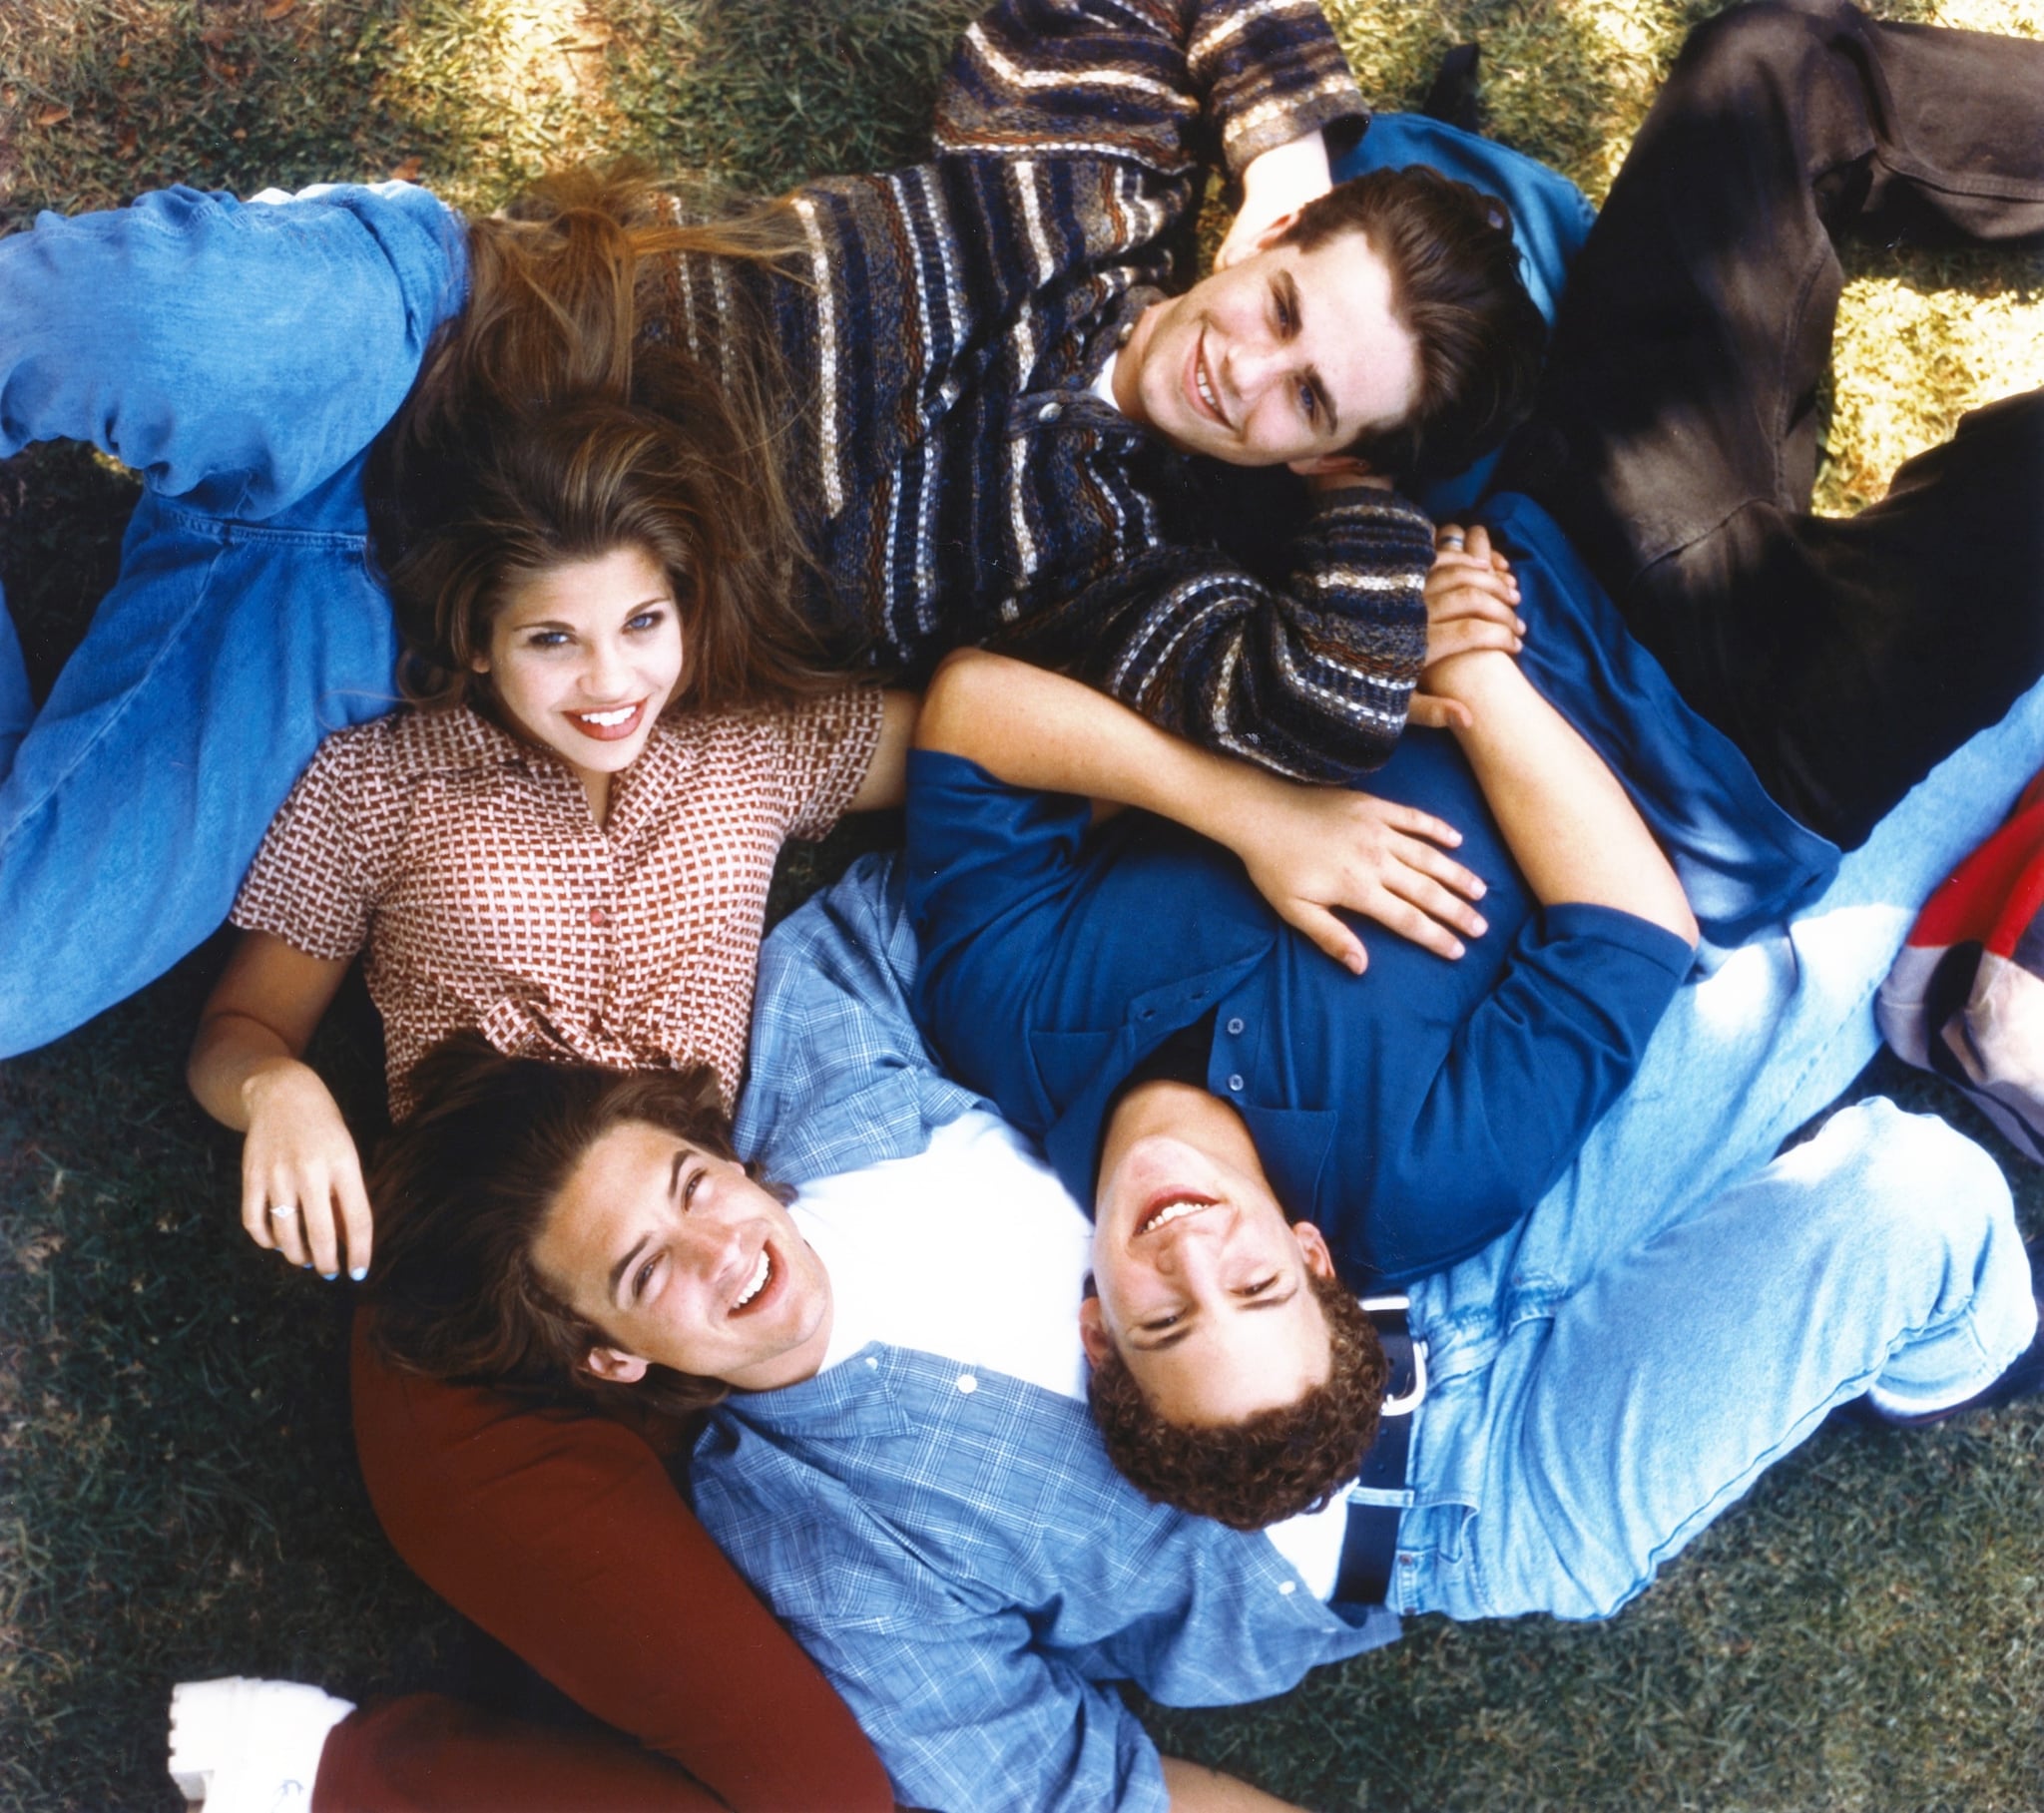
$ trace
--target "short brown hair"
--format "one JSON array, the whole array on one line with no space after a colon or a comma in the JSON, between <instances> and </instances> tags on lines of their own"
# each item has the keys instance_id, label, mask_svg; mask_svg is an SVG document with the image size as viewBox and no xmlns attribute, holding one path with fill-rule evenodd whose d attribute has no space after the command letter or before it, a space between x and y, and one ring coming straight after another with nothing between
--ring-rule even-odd
<instances>
[{"instance_id":1,"label":"short brown hair","mask_svg":"<svg viewBox=\"0 0 2044 1813\"><path fill-rule=\"evenodd\" d=\"M1125 1477L1151 1499L1244 1530L1256 1530L1325 1504L1335 1491L1354 1479L1376 1430L1390 1368L1375 1330L1353 1294L1338 1280L1313 1274L1308 1279L1328 1327L1330 1376L1294 1402L1227 1425L1188 1425L1168 1421L1147 1401L1118 1351L1111 1351L1092 1369L1088 1395L1109 1456Z\"/></svg>"},{"instance_id":2,"label":"short brown hair","mask_svg":"<svg viewBox=\"0 0 2044 1813\"><path fill-rule=\"evenodd\" d=\"M1531 408L1546 332L1545 321L1522 281L1508 212L1501 203L1426 166L1366 171L1302 207L1279 241L1308 250L1344 231L1362 231L1390 272L1392 313L1418 342L1419 396L1405 420L1390 428L1365 430L1348 448L1383 473L1422 483L1455 474L1506 434Z\"/></svg>"},{"instance_id":3,"label":"short brown hair","mask_svg":"<svg viewBox=\"0 0 2044 1813\"><path fill-rule=\"evenodd\" d=\"M683 1415L721 1400L725 1385L655 1365L641 1382L629 1386L596 1378L582 1363L592 1347L611 1343L605 1331L572 1308L540 1273L532 1251L567 1180L593 1143L622 1123L642 1122L664 1129L717 1157L734 1156L716 1076L706 1065L675 1071L623 1072L502 1055L475 1033L463 1033L435 1048L411 1073L417 1107L385 1139L367 1183L377 1222L367 1295L372 1306L371 1343L388 1364L429 1377L483 1383L543 1398L628 1402L643 1409Z\"/></svg>"}]
</instances>

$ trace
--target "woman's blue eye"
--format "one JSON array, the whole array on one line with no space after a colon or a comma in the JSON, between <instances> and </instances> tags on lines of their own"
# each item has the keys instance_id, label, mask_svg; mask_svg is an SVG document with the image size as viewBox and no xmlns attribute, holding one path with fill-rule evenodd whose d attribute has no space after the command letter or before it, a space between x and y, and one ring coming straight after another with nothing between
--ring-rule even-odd
<instances>
[{"instance_id":1,"label":"woman's blue eye","mask_svg":"<svg viewBox=\"0 0 2044 1813\"><path fill-rule=\"evenodd\" d=\"M642 632L658 628L665 620L665 612L656 609L639 613L629 620L625 626L628 631Z\"/></svg>"},{"instance_id":2,"label":"woman's blue eye","mask_svg":"<svg viewBox=\"0 0 2044 1813\"><path fill-rule=\"evenodd\" d=\"M646 1261L636 1274L634 1284L634 1301L642 1299L658 1265L657 1256Z\"/></svg>"},{"instance_id":3,"label":"woman's blue eye","mask_svg":"<svg viewBox=\"0 0 2044 1813\"><path fill-rule=\"evenodd\" d=\"M566 646L570 640L567 633L559 631L540 631L533 634L528 640L528 647L544 649L552 649Z\"/></svg>"},{"instance_id":4,"label":"woman's blue eye","mask_svg":"<svg viewBox=\"0 0 2044 1813\"><path fill-rule=\"evenodd\" d=\"M1300 412L1305 419L1310 422L1315 418L1317 411L1316 399L1310 384L1300 383L1298 397Z\"/></svg>"}]
</instances>

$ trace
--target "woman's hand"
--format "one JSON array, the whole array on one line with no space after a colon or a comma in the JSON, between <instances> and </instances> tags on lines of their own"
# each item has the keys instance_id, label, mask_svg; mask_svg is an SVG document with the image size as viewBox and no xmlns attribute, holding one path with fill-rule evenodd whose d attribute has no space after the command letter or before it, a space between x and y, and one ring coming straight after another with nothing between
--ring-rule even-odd
<instances>
[{"instance_id":1,"label":"woman's hand","mask_svg":"<svg viewBox=\"0 0 2044 1813\"><path fill-rule=\"evenodd\" d=\"M1487 532L1481 525L1465 530L1456 524L1442 524L1437 532L1435 560L1423 589L1427 614L1427 645L1419 691L1412 698L1408 721L1432 728L1467 728L1470 721L1468 704L1435 686L1441 667L1458 656L1490 650L1516 656L1522 648L1526 625L1518 615L1519 588L1504 557L1492 549Z\"/></svg>"},{"instance_id":2,"label":"woman's hand","mask_svg":"<svg viewBox=\"0 0 2044 1813\"><path fill-rule=\"evenodd\" d=\"M1218 272L1263 249L1274 229L1281 230L1303 205L1330 191L1331 179L1324 141L1317 130L1256 157L1242 172L1243 204L1216 253L1214 267Z\"/></svg>"},{"instance_id":3,"label":"woman's hand","mask_svg":"<svg viewBox=\"0 0 2044 1813\"><path fill-rule=\"evenodd\" d=\"M1443 958L1459 958L1464 952L1463 938L1480 937L1488 927L1473 905L1486 892L1483 880L1444 852L1462 841L1454 827L1423 811L1347 789L1307 786L1269 777L1268 797L1229 841L1244 861L1251 879L1279 916L1352 973L1362 974L1367 960L1363 943L1333 909L1360 914Z\"/></svg>"},{"instance_id":4,"label":"woman's hand","mask_svg":"<svg viewBox=\"0 0 2044 1813\"><path fill-rule=\"evenodd\" d=\"M370 1259L372 1222L357 1150L331 1093L310 1068L292 1059L279 1059L253 1070L241 1087L249 1119L243 1158L242 1223L259 1247L274 1249L298 1266L311 1265L329 1280L337 1276L344 1257L353 1278L365 1277Z\"/></svg>"}]
</instances>

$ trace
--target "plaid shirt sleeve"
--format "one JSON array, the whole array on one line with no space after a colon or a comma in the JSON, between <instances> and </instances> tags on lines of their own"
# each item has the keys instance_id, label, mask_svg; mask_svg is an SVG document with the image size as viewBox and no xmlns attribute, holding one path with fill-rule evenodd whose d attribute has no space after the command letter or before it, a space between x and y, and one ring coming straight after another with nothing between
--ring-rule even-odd
<instances>
[{"instance_id":1,"label":"plaid shirt sleeve","mask_svg":"<svg viewBox=\"0 0 2044 1813\"><path fill-rule=\"evenodd\" d=\"M797 1638L842 1692L854 1716L885 1760L897 1793L908 1806L992 1813L1168 1813L1169 1799L1155 1745L1117 1693L1033 1645L1028 1617L1019 1606L977 1610L959 1598L938 1611L923 1599L913 1619L793 1622ZM898 1550L884 1557L847 1553L846 1565L870 1567L877 1561L919 1567L914 1555ZM972 1707L970 1718L957 1717L961 1703Z\"/></svg>"},{"instance_id":2,"label":"plaid shirt sleeve","mask_svg":"<svg viewBox=\"0 0 2044 1813\"><path fill-rule=\"evenodd\" d=\"M1220 158L1234 175L1261 154L1343 117L1365 115L1359 92L1316 0L1000 0L966 32L938 97L935 134L937 150L1033 156L1053 152L1127 157L1170 175Z\"/></svg>"},{"instance_id":3,"label":"plaid shirt sleeve","mask_svg":"<svg viewBox=\"0 0 2044 1813\"><path fill-rule=\"evenodd\" d=\"M919 953L906 913L898 859L874 855L862 858L837 882L799 908L770 933L762 950L747 1082L736 1122L737 1146L780 1181L797 1183L922 1151L934 1130L983 1101L941 1075L908 1008Z\"/></svg>"},{"instance_id":4,"label":"plaid shirt sleeve","mask_svg":"<svg viewBox=\"0 0 2044 1813\"><path fill-rule=\"evenodd\" d=\"M230 921L242 929L268 932L310 957L330 961L351 959L367 941L375 893L377 831L388 815L390 785L378 759L379 742L373 724L334 732L324 742L274 817L232 909Z\"/></svg>"}]
</instances>

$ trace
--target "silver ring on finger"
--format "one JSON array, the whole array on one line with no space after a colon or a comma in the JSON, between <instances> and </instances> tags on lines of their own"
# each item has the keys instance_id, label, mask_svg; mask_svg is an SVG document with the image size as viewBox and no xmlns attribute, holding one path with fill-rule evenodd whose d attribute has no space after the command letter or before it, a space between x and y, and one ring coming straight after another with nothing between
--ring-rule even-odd
<instances>
[{"instance_id":1,"label":"silver ring on finger","mask_svg":"<svg viewBox=\"0 0 2044 1813\"><path fill-rule=\"evenodd\" d=\"M1465 537L1459 534L1449 534L1440 536L1438 546L1443 550L1454 550L1459 551L1465 549Z\"/></svg>"},{"instance_id":2,"label":"silver ring on finger","mask_svg":"<svg viewBox=\"0 0 2044 1813\"><path fill-rule=\"evenodd\" d=\"M285 1219L297 1215L299 1211L298 1205L294 1203L283 1203L270 1206L267 1211L270 1216L277 1219Z\"/></svg>"}]
</instances>

